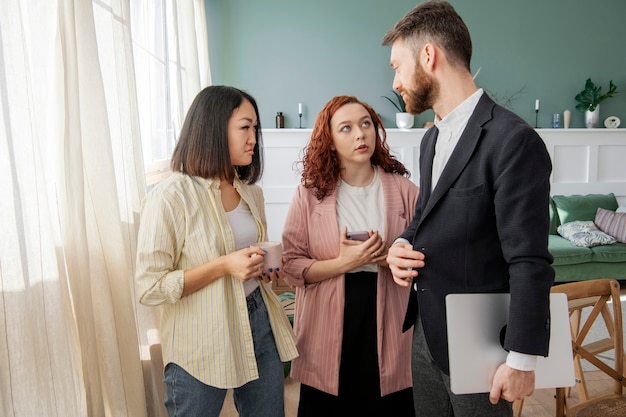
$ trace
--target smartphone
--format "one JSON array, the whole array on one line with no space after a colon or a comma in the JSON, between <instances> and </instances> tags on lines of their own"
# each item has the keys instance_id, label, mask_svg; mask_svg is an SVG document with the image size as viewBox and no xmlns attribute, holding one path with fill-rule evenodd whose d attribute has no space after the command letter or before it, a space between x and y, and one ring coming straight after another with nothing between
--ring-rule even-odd
<instances>
[{"instance_id":1,"label":"smartphone","mask_svg":"<svg viewBox=\"0 0 626 417\"><path fill-rule=\"evenodd\" d=\"M347 232L347 238L352 240L365 241L370 237L368 231L357 231L355 232Z\"/></svg>"}]
</instances>

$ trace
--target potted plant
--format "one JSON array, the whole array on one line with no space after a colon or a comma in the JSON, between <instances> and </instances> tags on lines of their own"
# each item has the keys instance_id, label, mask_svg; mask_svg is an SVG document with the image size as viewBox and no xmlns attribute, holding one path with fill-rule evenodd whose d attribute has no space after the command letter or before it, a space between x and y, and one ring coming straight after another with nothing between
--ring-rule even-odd
<instances>
[{"instance_id":1,"label":"potted plant","mask_svg":"<svg viewBox=\"0 0 626 417\"><path fill-rule=\"evenodd\" d=\"M575 97L575 99L578 103L576 106L577 109L585 112L585 123L588 128L592 128L597 127L599 120L600 103L610 97L617 93L617 87L610 80L609 91L602 95L602 87L596 86L589 77L586 81L584 90L578 93Z\"/></svg>"},{"instance_id":2,"label":"potted plant","mask_svg":"<svg viewBox=\"0 0 626 417\"><path fill-rule=\"evenodd\" d=\"M391 90L395 97L393 99L387 96L381 96L386 99L395 107L397 111L396 116L396 124L398 128L403 129L409 129L413 127L414 121L414 115L406 111L406 105L400 93L395 90Z\"/></svg>"}]
</instances>

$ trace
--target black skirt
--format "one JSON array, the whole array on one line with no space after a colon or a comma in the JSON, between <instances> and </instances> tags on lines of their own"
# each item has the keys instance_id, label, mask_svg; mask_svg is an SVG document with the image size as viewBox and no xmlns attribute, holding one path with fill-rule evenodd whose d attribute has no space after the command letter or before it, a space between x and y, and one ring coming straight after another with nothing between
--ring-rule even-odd
<instances>
[{"instance_id":1,"label":"black skirt","mask_svg":"<svg viewBox=\"0 0 626 417\"><path fill-rule=\"evenodd\" d=\"M377 349L376 300L377 286L377 273L371 272L346 273L345 285L344 330L342 340L342 349L339 376L339 396L334 396L301 383L298 417L342 417L362 414L364 415L414 417L412 392L410 388L381 397Z\"/></svg>"}]
</instances>

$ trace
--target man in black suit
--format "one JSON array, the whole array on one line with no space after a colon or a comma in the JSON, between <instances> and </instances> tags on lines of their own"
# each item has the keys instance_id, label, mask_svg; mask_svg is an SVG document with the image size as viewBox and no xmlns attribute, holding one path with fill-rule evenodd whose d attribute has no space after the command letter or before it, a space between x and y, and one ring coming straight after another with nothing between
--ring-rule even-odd
<instances>
[{"instance_id":1,"label":"man in black suit","mask_svg":"<svg viewBox=\"0 0 626 417\"><path fill-rule=\"evenodd\" d=\"M420 4L408 13L384 36L383 45L391 46L391 65L395 72L393 88L402 94L409 112L417 114L431 108L435 113L435 126L427 131L421 143L420 164L420 193L412 223L389 250L387 260L398 285L411 286L411 294L405 320L405 329L415 324L412 356L413 386L416 415L431 416L512 416L512 402L533 393L537 356L547 356L549 341L549 292L554 280L552 257L547 248L549 229L549 205L551 162L543 141L525 121L496 103L474 84L470 69L472 46L470 35L464 22L448 2L429 1ZM450 392L445 296L450 293L480 293L485 292L511 292L509 319L504 345L509 352L506 362L496 370L490 393L457 395Z\"/></svg>"}]
</instances>

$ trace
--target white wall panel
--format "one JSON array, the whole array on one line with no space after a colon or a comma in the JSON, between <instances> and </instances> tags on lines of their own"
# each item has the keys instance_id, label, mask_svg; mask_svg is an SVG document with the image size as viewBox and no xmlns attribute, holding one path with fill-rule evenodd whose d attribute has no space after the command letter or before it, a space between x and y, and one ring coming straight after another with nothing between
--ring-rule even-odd
<instances>
[{"instance_id":1,"label":"white wall panel","mask_svg":"<svg viewBox=\"0 0 626 417\"><path fill-rule=\"evenodd\" d=\"M551 179L551 194L572 195L570 194L614 193L622 205L626 204L626 129L536 129L545 143L553 163L553 171ZM280 240L285 217L295 189L301 179L295 163L301 159L301 152L312 133L312 129L263 129L263 138L265 153L265 170L261 183L265 195L269 239ZM387 140L392 153L401 160L412 173L411 180L419 185L419 146L426 129L413 129L409 130L387 129Z\"/></svg>"}]
</instances>

